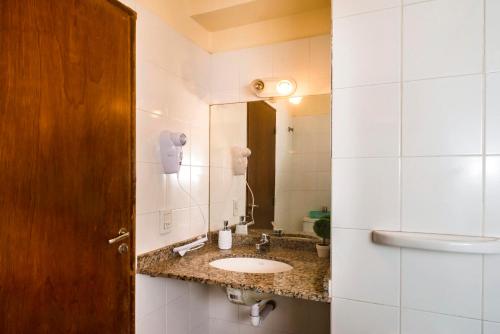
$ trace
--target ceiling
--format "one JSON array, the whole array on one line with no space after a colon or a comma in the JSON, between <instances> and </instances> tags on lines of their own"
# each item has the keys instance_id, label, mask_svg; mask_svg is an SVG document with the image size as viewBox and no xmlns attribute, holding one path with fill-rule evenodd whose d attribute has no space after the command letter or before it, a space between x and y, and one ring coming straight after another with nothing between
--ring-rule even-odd
<instances>
[{"instance_id":1,"label":"ceiling","mask_svg":"<svg viewBox=\"0 0 500 334\"><path fill-rule=\"evenodd\" d=\"M155 12L174 29L211 53L252 47L331 33L331 21L330 0L135 0L140 4Z\"/></svg>"},{"instance_id":2,"label":"ceiling","mask_svg":"<svg viewBox=\"0 0 500 334\"><path fill-rule=\"evenodd\" d=\"M224 1L210 0L189 0L190 16L208 31L213 32L260 22L299 14L320 9L330 10L330 0L228 0Z\"/></svg>"}]
</instances>

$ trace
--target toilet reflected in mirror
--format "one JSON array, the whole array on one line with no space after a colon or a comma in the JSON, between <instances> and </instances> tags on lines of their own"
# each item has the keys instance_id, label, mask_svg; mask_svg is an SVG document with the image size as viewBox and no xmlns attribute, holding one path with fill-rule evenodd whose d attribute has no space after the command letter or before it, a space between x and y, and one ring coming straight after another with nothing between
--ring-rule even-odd
<instances>
[{"instance_id":1,"label":"toilet reflected in mirror","mask_svg":"<svg viewBox=\"0 0 500 334\"><path fill-rule=\"evenodd\" d=\"M249 234L256 230L283 230L284 235L309 236L314 235L313 224L317 219L330 215L331 191L331 137L330 94L299 97L283 98L273 100L214 105L210 109L210 230L215 231L221 229L225 220L229 221L230 225L248 224ZM242 170L241 160L235 159L235 152L245 152L246 170Z\"/></svg>"}]
</instances>

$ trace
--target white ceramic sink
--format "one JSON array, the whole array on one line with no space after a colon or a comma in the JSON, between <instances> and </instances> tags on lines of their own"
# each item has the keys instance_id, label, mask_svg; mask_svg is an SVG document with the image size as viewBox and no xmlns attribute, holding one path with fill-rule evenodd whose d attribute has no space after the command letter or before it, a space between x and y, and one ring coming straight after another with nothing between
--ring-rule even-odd
<instances>
[{"instance_id":1,"label":"white ceramic sink","mask_svg":"<svg viewBox=\"0 0 500 334\"><path fill-rule=\"evenodd\" d=\"M237 257L231 258L226 258L215 260L209 263L213 267L224 270L237 272L248 273L278 273L288 271L294 268L293 267L283 262L273 260L257 258Z\"/></svg>"}]
</instances>

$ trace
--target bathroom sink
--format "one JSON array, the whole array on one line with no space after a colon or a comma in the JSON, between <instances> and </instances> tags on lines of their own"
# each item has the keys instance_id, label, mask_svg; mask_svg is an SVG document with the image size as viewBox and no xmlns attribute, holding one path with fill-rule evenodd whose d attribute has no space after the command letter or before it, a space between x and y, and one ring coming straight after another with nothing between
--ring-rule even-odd
<instances>
[{"instance_id":1,"label":"bathroom sink","mask_svg":"<svg viewBox=\"0 0 500 334\"><path fill-rule=\"evenodd\" d=\"M231 258L225 258L216 260L209 262L210 266L220 269L230 271L246 273L278 273L288 271L294 268L293 267L283 262L272 260L259 258L239 257L235 257Z\"/></svg>"}]
</instances>

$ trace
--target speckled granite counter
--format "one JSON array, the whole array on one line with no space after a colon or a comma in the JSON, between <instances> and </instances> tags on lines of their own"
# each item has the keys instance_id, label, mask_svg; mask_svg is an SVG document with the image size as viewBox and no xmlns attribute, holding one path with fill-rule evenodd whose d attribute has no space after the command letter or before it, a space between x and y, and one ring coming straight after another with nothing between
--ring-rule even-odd
<instances>
[{"instance_id":1,"label":"speckled granite counter","mask_svg":"<svg viewBox=\"0 0 500 334\"><path fill-rule=\"evenodd\" d=\"M158 276L243 289L254 290L260 292L290 297L325 302L330 302L325 286L329 276L329 259L318 258L315 249L311 248L315 241L308 241L301 247L297 247L297 240L292 240L294 249L286 247L287 241L282 238L271 238L271 249L265 253L257 253L254 245L256 240L252 237L240 237L235 237L233 249L225 251L219 250L214 240L201 249L188 253L183 257L172 255L171 251L174 245L152 252L138 256L138 273L153 276ZM208 262L225 257L257 257L278 260L289 264L294 267L291 271L273 274L260 274L240 273L218 269L210 266Z\"/></svg>"}]
</instances>

